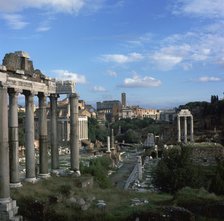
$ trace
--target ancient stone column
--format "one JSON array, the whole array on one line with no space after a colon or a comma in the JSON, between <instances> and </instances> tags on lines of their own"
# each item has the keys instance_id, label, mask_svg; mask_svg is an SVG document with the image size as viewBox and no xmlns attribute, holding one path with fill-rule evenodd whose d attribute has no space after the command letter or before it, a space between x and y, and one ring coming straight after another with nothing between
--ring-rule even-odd
<instances>
[{"instance_id":1,"label":"ancient stone column","mask_svg":"<svg viewBox=\"0 0 224 221\"><path fill-rule=\"evenodd\" d=\"M110 136L107 136L107 152L110 152Z\"/></svg>"},{"instance_id":2,"label":"ancient stone column","mask_svg":"<svg viewBox=\"0 0 224 221\"><path fill-rule=\"evenodd\" d=\"M47 121L46 102L46 97L43 93L39 93L38 95L39 101L39 113L38 111L39 117L39 148L40 166L39 177L42 178L47 178L50 176L48 172L48 146L47 127Z\"/></svg>"},{"instance_id":3,"label":"ancient stone column","mask_svg":"<svg viewBox=\"0 0 224 221\"><path fill-rule=\"evenodd\" d=\"M187 118L185 115L184 120L184 143L187 143Z\"/></svg>"},{"instance_id":4,"label":"ancient stone column","mask_svg":"<svg viewBox=\"0 0 224 221\"><path fill-rule=\"evenodd\" d=\"M51 168L52 172L57 171L59 168L59 157L58 144L57 123L57 101L58 95L56 94L51 94L50 97L50 103L51 123Z\"/></svg>"},{"instance_id":5,"label":"ancient stone column","mask_svg":"<svg viewBox=\"0 0 224 221\"><path fill-rule=\"evenodd\" d=\"M111 129L111 145L110 146L112 150L115 148L114 145L114 131L115 130Z\"/></svg>"},{"instance_id":6,"label":"ancient stone column","mask_svg":"<svg viewBox=\"0 0 224 221\"><path fill-rule=\"evenodd\" d=\"M26 112L25 119L25 148L26 168L26 181L29 182L36 182L36 175L35 171L36 167L35 155L34 140L34 104L33 102L34 98L34 94L29 91L26 91L24 92L25 96L25 108Z\"/></svg>"},{"instance_id":7,"label":"ancient stone column","mask_svg":"<svg viewBox=\"0 0 224 221\"><path fill-rule=\"evenodd\" d=\"M191 142L194 142L194 129L193 120L193 116L191 116L191 134L190 132L191 137L190 138Z\"/></svg>"},{"instance_id":8,"label":"ancient stone column","mask_svg":"<svg viewBox=\"0 0 224 221\"><path fill-rule=\"evenodd\" d=\"M0 219L1 221L18 220L22 220L22 217L18 216L16 216L18 209L16 205L16 201L11 199L10 196L10 186L9 181L10 183L9 168L9 153L8 132L8 109L7 88L3 86L0 86L0 140Z\"/></svg>"},{"instance_id":9,"label":"ancient stone column","mask_svg":"<svg viewBox=\"0 0 224 221\"><path fill-rule=\"evenodd\" d=\"M8 133L8 109L7 88L3 86L0 86L0 137L0 204L2 203L6 203L10 201L10 189L9 184L10 180L9 175L9 154Z\"/></svg>"},{"instance_id":10,"label":"ancient stone column","mask_svg":"<svg viewBox=\"0 0 224 221\"><path fill-rule=\"evenodd\" d=\"M177 119L178 133L178 142L181 142L181 131L180 120L180 116L178 116Z\"/></svg>"},{"instance_id":11,"label":"ancient stone column","mask_svg":"<svg viewBox=\"0 0 224 221\"><path fill-rule=\"evenodd\" d=\"M78 132L79 128L78 121L78 96L76 93L72 93L69 98L70 104L70 144L71 162L71 170L75 172L78 175L80 175L79 166L79 136Z\"/></svg>"},{"instance_id":12,"label":"ancient stone column","mask_svg":"<svg viewBox=\"0 0 224 221\"><path fill-rule=\"evenodd\" d=\"M17 92L13 89L8 89L9 97L9 123L8 121L9 129L9 149L10 169L10 186L13 187L20 187L22 186L20 181L19 168L19 148L18 129L18 92Z\"/></svg>"}]
</instances>

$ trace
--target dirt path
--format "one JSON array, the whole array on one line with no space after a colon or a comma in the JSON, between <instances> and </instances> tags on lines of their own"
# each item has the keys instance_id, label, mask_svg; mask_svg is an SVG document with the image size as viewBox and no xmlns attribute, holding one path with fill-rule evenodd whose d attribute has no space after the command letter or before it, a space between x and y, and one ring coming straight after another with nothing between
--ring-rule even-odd
<instances>
[{"instance_id":1,"label":"dirt path","mask_svg":"<svg viewBox=\"0 0 224 221\"><path fill-rule=\"evenodd\" d=\"M125 183L133 169L137 161L137 154L135 153L128 153L128 156L124 159L123 164L123 166L121 167L114 173L110 176L111 181L113 185L119 188L124 188Z\"/></svg>"}]
</instances>

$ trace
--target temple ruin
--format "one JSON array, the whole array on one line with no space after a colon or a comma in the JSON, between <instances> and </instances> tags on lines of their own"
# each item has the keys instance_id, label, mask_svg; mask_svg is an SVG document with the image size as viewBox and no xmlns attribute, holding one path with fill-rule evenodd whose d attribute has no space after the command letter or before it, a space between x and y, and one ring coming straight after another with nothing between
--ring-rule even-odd
<instances>
[{"instance_id":1,"label":"temple ruin","mask_svg":"<svg viewBox=\"0 0 224 221\"><path fill-rule=\"evenodd\" d=\"M181 110L177 115L177 120L178 136L178 142L182 142L187 143L188 141L188 127L187 120L190 119L190 142L193 142L194 140L194 133L193 116L189 110L187 109L181 109ZM184 121L183 127L184 131L182 134L181 119L185 120Z\"/></svg>"},{"instance_id":2,"label":"temple ruin","mask_svg":"<svg viewBox=\"0 0 224 221\"><path fill-rule=\"evenodd\" d=\"M15 187L21 186L19 170L19 162L18 149L19 145L18 130L18 95L21 94L25 96L25 154L26 168L25 181L33 183L37 181L36 172L34 141L34 97L37 96L39 104L39 157L40 165L39 178L46 178L50 176L48 165L48 136L51 136L51 171L59 170L59 159L57 133L57 100L60 94L65 94L69 97L70 109L70 148L71 170L79 175L79 156L78 133L78 96L75 90L75 83L72 81L57 81L46 76L39 70L34 68L33 63L29 58L28 54L21 51L16 52L6 54L0 67L0 156L0 220L21 220L19 216L16 216L18 209L15 201L10 198L10 186ZM46 100L48 96L50 99L50 112L51 134L47 134L47 121Z\"/></svg>"}]
</instances>

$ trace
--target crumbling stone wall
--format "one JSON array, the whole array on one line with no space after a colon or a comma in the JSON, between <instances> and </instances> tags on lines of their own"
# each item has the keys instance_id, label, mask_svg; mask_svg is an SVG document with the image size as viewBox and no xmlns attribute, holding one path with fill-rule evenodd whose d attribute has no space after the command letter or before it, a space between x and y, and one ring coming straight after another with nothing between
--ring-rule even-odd
<instances>
[{"instance_id":1,"label":"crumbling stone wall","mask_svg":"<svg viewBox=\"0 0 224 221\"><path fill-rule=\"evenodd\" d=\"M30 59L29 61L29 56L26 52L20 51L16 51L18 52L11 53L7 53L4 58L3 61L3 66L5 66L7 70L11 76L21 78L21 75L25 75L26 76L25 80L26 79L33 81L42 82L46 80L48 78L38 69L34 70L33 63ZM19 69L19 73L18 71Z\"/></svg>"},{"instance_id":2,"label":"crumbling stone wall","mask_svg":"<svg viewBox=\"0 0 224 221\"><path fill-rule=\"evenodd\" d=\"M34 71L32 60L31 62L27 57L23 57L21 56L17 53L9 53L7 54L6 54L3 60L3 65L6 66L7 70L9 71L13 71L15 72L17 70L24 70L26 74L32 74Z\"/></svg>"}]
</instances>

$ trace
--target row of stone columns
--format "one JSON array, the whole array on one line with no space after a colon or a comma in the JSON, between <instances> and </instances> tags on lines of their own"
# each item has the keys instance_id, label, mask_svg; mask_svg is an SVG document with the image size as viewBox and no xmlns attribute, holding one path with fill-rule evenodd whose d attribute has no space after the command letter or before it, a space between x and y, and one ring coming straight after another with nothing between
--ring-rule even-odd
<instances>
[{"instance_id":1,"label":"row of stone columns","mask_svg":"<svg viewBox=\"0 0 224 221\"><path fill-rule=\"evenodd\" d=\"M79 119L79 138L80 140L87 139L88 139L88 129L87 131L88 126L88 122L86 117L82 117L80 118Z\"/></svg>"},{"instance_id":2,"label":"row of stone columns","mask_svg":"<svg viewBox=\"0 0 224 221\"><path fill-rule=\"evenodd\" d=\"M10 200L10 182L13 187L21 187L19 167L19 158L18 119L18 96L19 92L12 88L8 88L1 85L0 88L0 163L0 203ZM25 99L25 109L26 113L25 118L25 147L26 175L25 180L29 182L36 182L36 163L35 158L34 135L34 97L34 93L30 91L24 91ZM38 93L39 103L39 145L40 167L40 171L39 175L41 178L45 178L49 176L48 163L47 121L46 100L46 95L43 93ZM70 119L71 125L70 130L71 138L70 142L71 156L71 170L77 172L79 175L79 158L78 135L78 98L77 94L70 94L70 110L71 114ZM59 155L57 141L57 101L58 95L53 94L50 96L51 120L51 166L52 172L59 169ZM9 111L8 108L8 93L9 95Z\"/></svg>"},{"instance_id":3,"label":"row of stone columns","mask_svg":"<svg viewBox=\"0 0 224 221\"><path fill-rule=\"evenodd\" d=\"M184 118L184 143L187 143L188 137L187 119L188 118L190 118L190 141L192 142L194 141L194 137L193 133L194 135L193 126L193 118L192 114L191 116L179 116L178 114L177 118L178 132L178 142L181 142L181 118Z\"/></svg>"}]
</instances>

